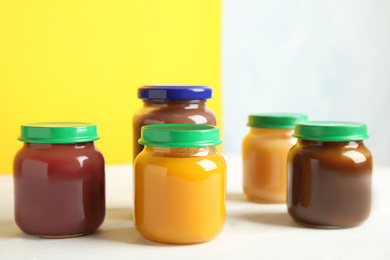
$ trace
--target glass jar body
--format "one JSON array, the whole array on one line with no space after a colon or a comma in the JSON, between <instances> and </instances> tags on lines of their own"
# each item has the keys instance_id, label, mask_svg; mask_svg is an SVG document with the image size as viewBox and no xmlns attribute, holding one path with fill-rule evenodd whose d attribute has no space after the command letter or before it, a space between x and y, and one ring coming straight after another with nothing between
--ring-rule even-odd
<instances>
[{"instance_id":1,"label":"glass jar body","mask_svg":"<svg viewBox=\"0 0 390 260\"><path fill-rule=\"evenodd\" d=\"M135 113L133 117L133 162L137 155L143 150L143 146L137 142L140 137L142 126L146 125L163 124L195 124L212 125L216 126L217 122L215 114L206 106L206 100L143 100L144 103L142 108Z\"/></svg>"},{"instance_id":2,"label":"glass jar body","mask_svg":"<svg viewBox=\"0 0 390 260\"><path fill-rule=\"evenodd\" d=\"M243 188L245 193L249 200L256 202L267 203L286 203L287 181L287 156L289 151L296 142L296 138L292 137L294 129L283 129L263 128L251 127L250 131L243 141L242 149L243 163Z\"/></svg>"},{"instance_id":3,"label":"glass jar body","mask_svg":"<svg viewBox=\"0 0 390 260\"><path fill-rule=\"evenodd\" d=\"M146 146L136 159L134 167L135 172L134 179L135 186L134 205L134 221L137 231L143 236L149 240L166 243L184 244L205 242L213 239L221 232L224 226L226 217L226 164L224 159L217 151L215 147L186 148L169 148Z\"/></svg>"},{"instance_id":4,"label":"glass jar body","mask_svg":"<svg viewBox=\"0 0 390 260\"><path fill-rule=\"evenodd\" d=\"M368 149L364 146L363 141L320 141L298 140L298 142L291 150L288 157L288 210L293 219L299 223L306 225L323 228L343 228L357 226L366 220L370 214L371 200L372 156Z\"/></svg>"},{"instance_id":5,"label":"glass jar body","mask_svg":"<svg viewBox=\"0 0 390 260\"><path fill-rule=\"evenodd\" d=\"M84 235L95 231L103 222L105 215L105 180L104 159L101 153L95 147L93 141L83 143L61 144L26 143L16 155L14 161L15 220L20 229L27 234L49 237L68 237Z\"/></svg>"}]
</instances>

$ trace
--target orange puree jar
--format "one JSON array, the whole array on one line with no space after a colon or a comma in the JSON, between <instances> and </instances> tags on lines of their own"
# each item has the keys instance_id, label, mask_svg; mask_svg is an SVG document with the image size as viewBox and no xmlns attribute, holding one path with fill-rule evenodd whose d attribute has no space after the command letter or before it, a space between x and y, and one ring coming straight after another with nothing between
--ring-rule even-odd
<instances>
[{"instance_id":1,"label":"orange puree jar","mask_svg":"<svg viewBox=\"0 0 390 260\"><path fill-rule=\"evenodd\" d=\"M213 126L185 124L166 124L164 125L148 125L142 127L139 143L144 145L144 149L136 158L134 165L134 220L137 231L144 237L153 241L166 243L185 244L205 242L214 239L223 229L226 217L226 163L215 147L222 142L219 137L219 129Z\"/></svg>"},{"instance_id":2,"label":"orange puree jar","mask_svg":"<svg viewBox=\"0 0 390 260\"><path fill-rule=\"evenodd\" d=\"M287 181L287 156L289 151L296 142L296 140L293 136L295 124L307 120L307 116L300 114L278 113L265 113L263 114L257 114L249 116L248 126L251 127L250 131L243 141L242 151L243 161L243 186L244 192L250 201L263 203L286 203Z\"/></svg>"}]
</instances>

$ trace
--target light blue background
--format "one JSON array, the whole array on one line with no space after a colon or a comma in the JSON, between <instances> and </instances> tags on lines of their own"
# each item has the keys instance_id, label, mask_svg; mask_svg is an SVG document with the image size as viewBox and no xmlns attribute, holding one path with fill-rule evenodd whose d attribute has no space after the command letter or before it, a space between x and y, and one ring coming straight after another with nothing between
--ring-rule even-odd
<instances>
[{"instance_id":1,"label":"light blue background","mask_svg":"<svg viewBox=\"0 0 390 260\"><path fill-rule=\"evenodd\" d=\"M367 123L370 136L366 143L373 154L375 163L390 166L390 0L370 1L357 0L353 1L318 0L314 1L284 0L273 1L251 0L240 1L236 0L224 0L223 35L223 76L224 98L224 152L229 153L241 153L241 141L250 129L246 126L248 114L266 112L298 112L308 114L310 120L331 120L354 121Z\"/></svg>"}]
</instances>

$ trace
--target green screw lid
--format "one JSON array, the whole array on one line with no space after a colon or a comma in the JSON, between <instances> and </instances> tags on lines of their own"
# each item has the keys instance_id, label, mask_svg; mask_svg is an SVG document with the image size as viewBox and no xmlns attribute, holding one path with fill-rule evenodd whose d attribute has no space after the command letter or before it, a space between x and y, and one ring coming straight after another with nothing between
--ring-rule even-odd
<instances>
[{"instance_id":1,"label":"green screw lid","mask_svg":"<svg viewBox=\"0 0 390 260\"><path fill-rule=\"evenodd\" d=\"M369 137L367 133L367 128L366 124L351 122L325 121L307 121L309 122L298 123L295 128L295 132L294 136L300 139L322 141L355 141L367 139Z\"/></svg>"},{"instance_id":2,"label":"green screw lid","mask_svg":"<svg viewBox=\"0 0 390 260\"><path fill-rule=\"evenodd\" d=\"M294 128L296 123L306 121L307 119L307 115L302 114L286 113L260 113L262 114L257 114L249 115L248 123L247 125L252 127L267 128L277 128L292 129Z\"/></svg>"},{"instance_id":3,"label":"green screw lid","mask_svg":"<svg viewBox=\"0 0 390 260\"><path fill-rule=\"evenodd\" d=\"M38 123L26 124L21 126L21 136L17 139L23 142L34 143L77 143L94 141L100 138L97 134L97 126L93 124L76 122L45 122L43 123Z\"/></svg>"},{"instance_id":4,"label":"green screw lid","mask_svg":"<svg viewBox=\"0 0 390 260\"><path fill-rule=\"evenodd\" d=\"M180 148L203 147L219 145L223 142L219 137L219 128L212 126L206 125L184 124L160 124L156 125L147 125L142 127L141 132L141 137L138 142L143 145L162 147L175 147Z\"/></svg>"}]
</instances>

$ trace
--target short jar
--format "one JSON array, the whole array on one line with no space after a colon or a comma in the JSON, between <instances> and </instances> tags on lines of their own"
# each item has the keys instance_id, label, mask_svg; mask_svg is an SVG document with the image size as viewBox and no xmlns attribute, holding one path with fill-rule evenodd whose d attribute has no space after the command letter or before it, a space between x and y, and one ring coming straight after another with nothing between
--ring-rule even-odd
<instances>
[{"instance_id":1,"label":"short jar","mask_svg":"<svg viewBox=\"0 0 390 260\"><path fill-rule=\"evenodd\" d=\"M105 216L105 179L104 158L94 145L94 141L99 139L96 125L82 123L53 122L49 123L38 123L22 125L20 140L25 143L16 155L14 161L14 174L15 220L20 229L27 234L55 238L79 236L94 232L102 223Z\"/></svg>"},{"instance_id":2,"label":"short jar","mask_svg":"<svg viewBox=\"0 0 390 260\"><path fill-rule=\"evenodd\" d=\"M243 190L249 200L254 202L267 203L285 203L287 190L287 156L289 151L296 142L296 140L293 136L295 124L307 120L307 116L302 114L280 113L265 113L249 115L248 126L251 126L250 131L243 140L242 148L243 166Z\"/></svg>"},{"instance_id":3,"label":"short jar","mask_svg":"<svg viewBox=\"0 0 390 260\"><path fill-rule=\"evenodd\" d=\"M212 88L205 86L179 85L149 85L138 88L138 98L143 101L143 107L134 114L133 119L133 160L143 150L143 145L138 143L140 136L142 126L146 125L163 124L188 124L217 125L217 120L215 115L206 105L206 101L212 97Z\"/></svg>"},{"instance_id":4,"label":"short jar","mask_svg":"<svg viewBox=\"0 0 390 260\"><path fill-rule=\"evenodd\" d=\"M321 228L345 228L359 225L367 219L370 213L371 201L372 157L370 152L363 143L364 139L368 138L366 124L347 122L332 122L312 121L314 122L297 123L294 136L298 138L298 142L291 150L288 157L288 209L289 213L295 221L303 225Z\"/></svg>"},{"instance_id":5,"label":"short jar","mask_svg":"<svg viewBox=\"0 0 390 260\"><path fill-rule=\"evenodd\" d=\"M182 124L167 124L165 125L151 125L142 127L142 133L139 142L144 145L144 149L136 158L134 168L135 193L134 198L134 223L138 232L147 239L158 242L178 244L186 244L206 242L215 238L223 229L226 217L226 163L215 147L222 142L219 138L219 129L213 126Z\"/></svg>"}]
</instances>

